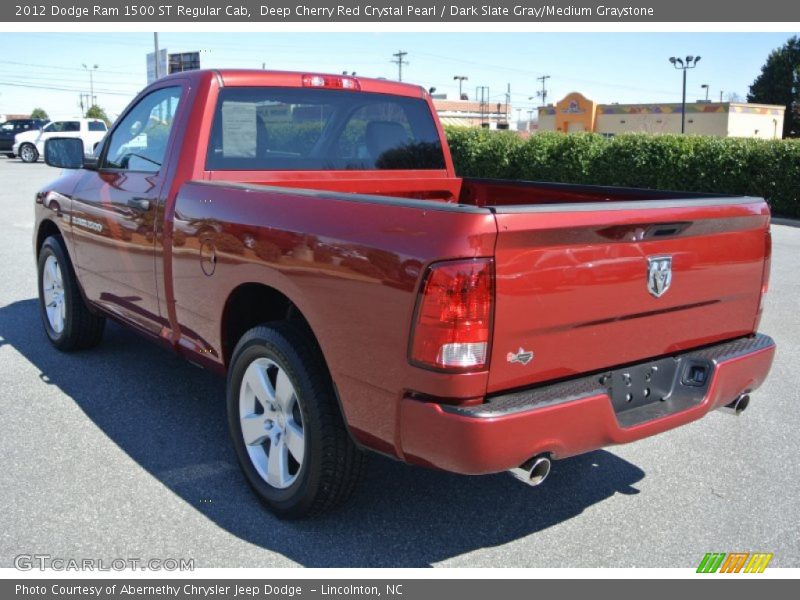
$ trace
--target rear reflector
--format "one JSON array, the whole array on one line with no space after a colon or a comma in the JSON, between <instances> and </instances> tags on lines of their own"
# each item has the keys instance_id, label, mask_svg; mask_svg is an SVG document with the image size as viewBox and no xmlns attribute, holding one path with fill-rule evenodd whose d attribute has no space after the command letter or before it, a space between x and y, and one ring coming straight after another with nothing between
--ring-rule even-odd
<instances>
[{"instance_id":1,"label":"rear reflector","mask_svg":"<svg viewBox=\"0 0 800 600\"><path fill-rule=\"evenodd\" d=\"M409 355L410 361L418 366L448 371L469 371L482 369L487 366L491 336L494 296L493 263L491 258L481 258L438 263L431 266L426 273L417 303Z\"/></svg>"},{"instance_id":2,"label":"rear reflector","mask_svg":"<svg viewBox=\"0 0 800 600\"><path fill-rule=\"evenodd\" d=\"M302 83L304 87L313 87L337 89L352 90L360 90L360 85L358 81L350 77L333 76L325 75L314 75L308 74L302 76Z\"/></svg>"}]
</instances>

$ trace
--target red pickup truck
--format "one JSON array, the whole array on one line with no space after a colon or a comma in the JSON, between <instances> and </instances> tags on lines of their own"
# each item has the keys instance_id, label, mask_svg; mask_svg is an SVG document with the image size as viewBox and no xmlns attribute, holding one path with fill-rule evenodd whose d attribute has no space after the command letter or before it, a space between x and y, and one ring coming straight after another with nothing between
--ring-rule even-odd
<instances>
[{"instance_id":1,"label":"red pickup truck","mask_svg":"<svg viewBox=\"0 0 800 600\"><path fill-rule=\"evenodd\" d=\"M649 436L694 421L717 407L740 412L768 374L776 347L771 339L757 331L770 271L769 209L763 199L634 189L458 178L429 94L418 86L365 78L269 71L205 70L164 77L138 95L109 132L95 158L85 158L80 139L48 140L44 155L49 165L71 169L36 195L35 247L43 328L53 345L63 351L85 349L100 342L106 317L115 319L199 365L227 376L227 403L231 436L246 479L271 510L287 518L320 513L346 500L363 470L365 448L411 463L464 474L510 472L529 484L541 483L550 471L550 461Z\"/></svg>"}]
</instances>

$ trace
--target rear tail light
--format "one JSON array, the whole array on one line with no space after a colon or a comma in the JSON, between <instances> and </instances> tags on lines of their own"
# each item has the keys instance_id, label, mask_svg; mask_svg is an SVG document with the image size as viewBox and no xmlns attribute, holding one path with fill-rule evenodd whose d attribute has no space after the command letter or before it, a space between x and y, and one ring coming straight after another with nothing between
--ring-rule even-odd
<instances>
[{"instance_id":1,"label":"rear tail light","mask_svg":"<svg viewBox=\"0 0 800 600\"><path fill-rule=\"evenodd\" d=\"M765 253L764 264L762 274L762 283L758 311L758 316L756 324L757 329L760 319L761 313L763 310L764 302L769 288L771 265L772 244L771 231L767 230L765 238Z\"/></svg>"},{"instance_id":2,"label":"rear tail light","mask_svg":"<svg viewBox=\"0 0 800 600\"><path fill-rule=\"evenodd\" d=\"M448 371L471 371L483 369L488 365L492 328L494 297L494 284L493 261L487 257L434 264L427 270L417 301L410 346L410 361L418 366Z\"/></svg>"},{"instance_id":3,"label":"rear tail light","mask_svg":"<svg viewBox=\"0 0 800 600\"><path fill-rule=\"evenodd\" d=\"M302 85L305 87L313 87L337 89L352 90L360 91L360 85L357 79L349 77L322 75L314 75L308 74L302 76Z\"/></svg>"}]
</instances>

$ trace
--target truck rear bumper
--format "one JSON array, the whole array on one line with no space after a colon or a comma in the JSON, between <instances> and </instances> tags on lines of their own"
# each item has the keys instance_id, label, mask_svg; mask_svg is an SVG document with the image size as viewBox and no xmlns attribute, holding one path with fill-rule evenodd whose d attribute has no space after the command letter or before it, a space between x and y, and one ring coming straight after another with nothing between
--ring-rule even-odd
<instances>
[{"instance_id":1,"label":"truck rear bumper","mask_svg":"<svg viewBox=\"0 0 800 600\"><path fill-rule=\"evenodd\" d=\"M742 394L757 389L768 375L775 353L775 343L767 336L759 334L661 359L645 362L549 385L490 397L481 405L457 406L405 397L400 404L400 444L403 457L409 462L465 474L483 474L508 470L539 454L548 453L554 458L564 458L611 445L635 441L697 420L712 410L726 406ZM696 372L702 383L692 380L690 374Z\"/></svg>"}]
</instances>

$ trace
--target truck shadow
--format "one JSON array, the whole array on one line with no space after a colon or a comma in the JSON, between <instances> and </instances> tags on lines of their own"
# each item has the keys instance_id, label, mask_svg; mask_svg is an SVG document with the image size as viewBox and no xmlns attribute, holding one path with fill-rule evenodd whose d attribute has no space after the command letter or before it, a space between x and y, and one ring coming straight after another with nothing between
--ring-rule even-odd
<instances>
[{"instance_id":1,"label":"truck shadow","mask_svg":"<svg viewBox=\"0 0 800 600\"><path fill-rule=\"evenodd\" d=\"M600 451L555 463L552 475L543 486L531 489L505 475L466 477L407 466L376 455L370 462L367 478L351 502L344 508L321 519L298 522L281 522L261 507L240 473L228 437L225 415L224 380L199 369L110 322L103 342L96 350L70 355L59 353L48 344L40 327L36 300L28 298L0 309L0 344L10 344L38 369L42 380L62 390L112 440L138 464L202 514L235 536L310 567L424 567L481 548L500 545L525 537L582 514L583 510L616 494L638 494L632 485L644 477L643 470L611 453ZM195 556L197 567L235 567L239 564L210 564ZM532 555L530 566L548 566Z\"/></svg>"}]
</instances>

